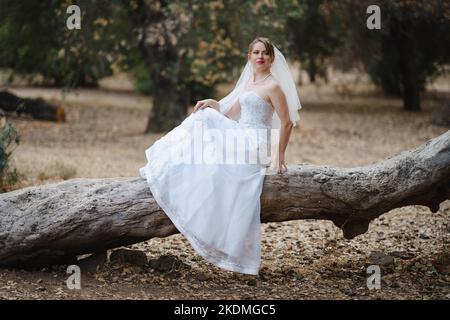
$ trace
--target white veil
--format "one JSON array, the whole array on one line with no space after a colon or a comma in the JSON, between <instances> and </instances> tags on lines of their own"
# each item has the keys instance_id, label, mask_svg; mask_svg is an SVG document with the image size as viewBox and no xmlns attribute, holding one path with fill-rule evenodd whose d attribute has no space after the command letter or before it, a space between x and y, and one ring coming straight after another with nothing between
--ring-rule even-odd
<instances>
[{"instance_id":1,"label":"white veil","mask_svg":"<svg viewBox=\"0 0 450 320\"><path fill-rule=\"evenodd\" d=\"M285 95L289 112L290 121L296 126L296 122L300 119L298 112L301 108L301 104L294 80L284 56L276 46L274 46L274 51L275 57L270 69L272 74L279 84ZM253 76L253 68L250 62L248 60L233 90L227 95L219 101L220 108L220 112L224 114L229 111ZM281 126L281 122L278 114L274 111L272 120L271 145L271 167L273 167L278 161L279 130Z\"/></svg>"},{"instance_id":2,"label":"white veil","mask_svg":"<svg viewBox=\"0 0 450 320\"><path fill-rule=\"evenodd\" d=\"M285 58L276 46L274 46L275 59L271 66L270 71L281 87L285 95L288 106L290 119L295 127L296 123L300 118L297 111L301 109L301 104L294 80ZM236 101L246 85L251 79L253 75L253 68L250 62L248 60L233 90L226 96L219 101L221 114L222 113L226 114ZM278 114L274 111L272 123L272 129L280 129L281 123Z\"/></svg>"}]
</instances>

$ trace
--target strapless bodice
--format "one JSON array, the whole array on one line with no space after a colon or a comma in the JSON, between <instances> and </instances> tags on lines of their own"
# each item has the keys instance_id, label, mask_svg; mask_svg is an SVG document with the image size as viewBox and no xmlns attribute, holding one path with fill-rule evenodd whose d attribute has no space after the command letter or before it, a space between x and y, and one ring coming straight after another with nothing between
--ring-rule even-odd
<instances>
[{"instance_id":1,"label":"strapless bodice","mask_svg":"<svg viewBox=\"0 0 450 320\"><path fill-rule=\"evenodd\" d=\"M272 126L273 110L271 106L268 102L253 91L249 90L250 91L244 91L240 94L239 99L241 107L241 113L240 118L238 122L249 126L256 127L270 128Z\"/></svg>"}]
</instances>

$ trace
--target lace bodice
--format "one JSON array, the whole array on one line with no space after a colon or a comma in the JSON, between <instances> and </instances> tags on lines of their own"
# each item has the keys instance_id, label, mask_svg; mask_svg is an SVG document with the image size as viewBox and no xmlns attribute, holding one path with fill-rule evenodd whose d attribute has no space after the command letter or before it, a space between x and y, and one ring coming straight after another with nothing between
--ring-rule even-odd
<instances>
[{"instance_id":1,"label":"lace bodice","mask_svg":"<svg viewBox=\"0 0 450 320\"><path fill-rule=\"evenodd\" d=\"M240 118L238 122L241 124L248 125L254 127L259 127L270 128L272 125L273 109L269 103L264 99L258 95L253 91L244 91L240 94L239 99L241 107L241 113Z\"/></svg>"}]
</instances>

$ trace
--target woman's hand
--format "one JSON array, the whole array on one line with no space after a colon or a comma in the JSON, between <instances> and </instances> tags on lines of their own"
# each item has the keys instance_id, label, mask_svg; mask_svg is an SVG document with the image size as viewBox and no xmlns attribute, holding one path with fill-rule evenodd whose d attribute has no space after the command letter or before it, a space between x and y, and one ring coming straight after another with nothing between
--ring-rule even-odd
<instances>
[{"instance_id":1,"label":"woman's hand","mask_svg":"<svg viewBox=\"0 0 450 320\"><path fill-rule=\"evenodd\" d=\"M211 107L217 110L217 108L218 102L213 99L205 99L197 102L193 109L193 113L197 111L198 110L203 109L207 107Z\"/></svg>"},{"instance_id":2,"label":"woman's hand","mask_svg":"<svg viewBox=\"0 0 450 320\"><path fill-rule=\"evenodd\" d=\"M282 174L288 171L285 161L285 159L284 155L279 155L277 170L278 175L279 174Z\"/></svg>"}]
</instances>

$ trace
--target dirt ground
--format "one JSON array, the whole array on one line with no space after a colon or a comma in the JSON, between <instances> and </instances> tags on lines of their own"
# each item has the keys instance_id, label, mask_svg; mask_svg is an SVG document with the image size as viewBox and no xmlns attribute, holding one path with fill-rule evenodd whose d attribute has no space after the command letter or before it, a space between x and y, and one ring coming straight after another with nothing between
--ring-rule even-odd
<instances>
[{"instance_id":1,"label":"dirt ground","mask_svg":"<svg viewBox=\"0 0 450 320\"><path fill-rule=\"evenodd\" d=\"M219 269L200 258L181 234L162 239L157 238L128 247L144 251L150 259L170 254L183 263L182 272L158 272L149 267L143 268L105 264L94 276L82 275L82 290L69 290L66 285L67 274L64 266L34 271L0 269L0 298L7 299L227 299L450 299L450 201L445 201L437 213L431 213L427 207L412 206L395 209L372 222L368 232L351 240L344 240L341 231L328 221L305 220L263 224L261 272L259 276L248 276ZM63 104L67 113L67 123L57 123L19 118L10 118L21 135L21 142L14 152L14 165L23 175L20 187L50 183L72 178L124 177L138 176L138 168L145 164L145 150L163 134L143 134L150 108L150 97L127 92L82 89L68 94L62 99L58 89L17 87L12 89L14 93L26 97L41 97ZM422 113L405 113L400 100L382 97L371 88L358 90L353 85L352 95L343 87L305 85L299 89L303 107L300 113L301 120L294 129L287 151L288 167L303 162L312 164L348 167L367 165L417 146L449 130L431 123L433 104L425 98ZM382 273L380 289L369 290L366 284L368 275L366 271L370 254L377 251L395 258L391 271Z\"/></svg>"}]
</instances>

